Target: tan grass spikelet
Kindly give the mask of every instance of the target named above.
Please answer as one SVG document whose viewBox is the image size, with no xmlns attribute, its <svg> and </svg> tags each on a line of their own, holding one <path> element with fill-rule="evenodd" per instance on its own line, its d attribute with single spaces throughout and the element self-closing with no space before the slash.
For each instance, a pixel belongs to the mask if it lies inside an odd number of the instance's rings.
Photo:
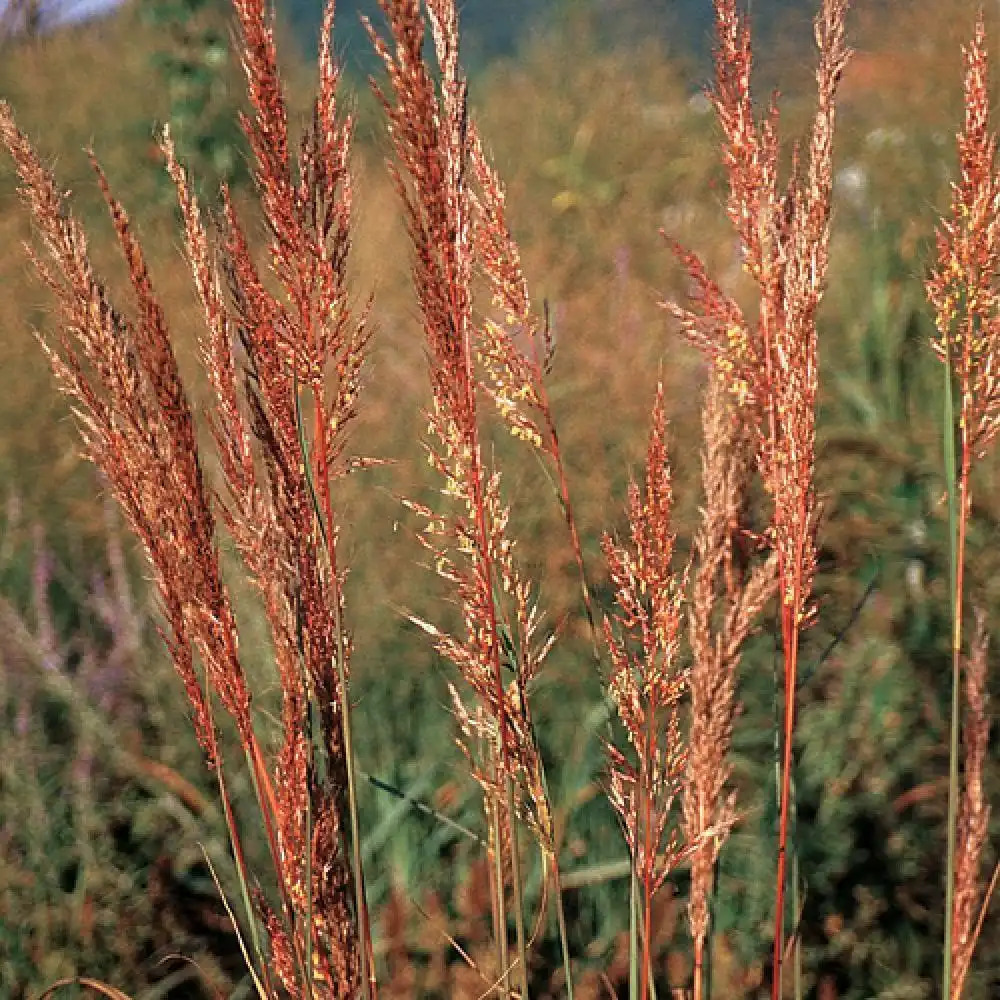
<svg viewBox="0 0 1000 1000">
<path fill-rule="evenodd" d="M 751 324 L 737 303 L 712 280 L 697 255 L 673 245 L 694 286 L 694 308 L 664 302 L 692 343 L 706 352 L 729 385 L 738 404 L 753 403 L 748 412 L 760 430 L 759 447 L 765 484 L 774 499 L 774 540 L 783 568 L 782 599 L 798 623 L 809 619 L 808 603 L 815 566 L 814 536 L 818 513 L 813 488 L 818 351 L 815 320 L 826 282 L 832 185 L 832 141 L 837 87 L 850 53 L 844 39 L 845 1 L 826 0 L 816 21 L 816 37 L 820 55 L 817 77 L 818 104 L 810 133 L 805 166 L 797 155 L 787 187 L 780 187 L 778 175 L 778 109 L 773 102 L 763 121 L 757 124 L 750 89 L 752 62 L 749 27 L 732 0 L 717 0 L 716 86 L 709 94 L 723 133 L 723 156 L 728 175 L 727 212 L 738 235 L 743 266 L 759 287 L 758 320 Z"/>
<path fill-rule="evenodd" d="M 59 349 L 43 343 L 62 391 L 72 400 L 88 457 L 104 471 L 131 524 L 148 550 L 171 633 L 168 643 L 195 712 L 194 720 L 199 739 L 214 762 L 216 750 L 214 729 L 190 651 L 197 645 L 209 671 L 209 682 L 239 725 L 246 717 L 249 695 L 235 653 L 233 619 L 215 555 L 214 522 L 194 445 L 191 415 L 141 252 L 130 231 L 126 214 L 101 181 L 129 265 L 133 287 L 139 300 L 140 319 L 136 324 L 115 310 L 90 264 L 86 236 L 5 104 L 0 104 L 0 136 L 14 158 L 26 198 L 51 264 L 28 247 L 39 273 L 55 294 L 63 330 Z"/>
</svg>

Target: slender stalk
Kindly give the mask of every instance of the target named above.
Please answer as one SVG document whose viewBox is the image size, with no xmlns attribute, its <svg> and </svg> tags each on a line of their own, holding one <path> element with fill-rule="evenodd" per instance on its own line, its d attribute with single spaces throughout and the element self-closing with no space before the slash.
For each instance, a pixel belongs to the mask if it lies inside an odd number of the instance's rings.
<svg viewBox="0 0 1000 1000">
<path fill-rule="evenodd" d="M 558 837 L 556 832 L 560 827 L 553 821 L 552 826 L 553 835 L 548 845 L 542 844 L 543 876 L 551 878 L 564 973 L 566 982 L 567 1000 L 574 1000 L 574 988 L 571 958 L 563 895 L 563 884 L 558 857 Z M 547 778 L 543 770 L 541 777 L 543 783 L 545 801 L 550 802 Z M 518 684 L 522 699 L 524 696 L 523 685 Z"/>
<path fill-rule="evenodd" d="M 800 884 L 800 856 L 798 840 L 797 819 L 797 806 L 795 800 L 795 791 L 793 783 L 792 795 L 793 823 L 792 852 L 792 909 L 794 922 L 793 929 L 793 983 L 795 1000 L 803 1000 L 803 979 L 801 938 L 802 918 L 802 906 Z"/>
<path fill-rule="evenodd" d="M 220 797 L 226 826 L 232 848 L 241 896 L 250 930 L 251 939 L 256 957 L 265 980 L 270 989 L 270 977 L 259 929 L 249 890 L 249 870 L 238 831 L 236 819 L 227 788 L 221 761 L 215 768 Z"/>
<path fill-rule="evenodd" d="M 303 975 L 307 1000 L 314 1000 L 313 953 L 313 890 L 312 844 L 314 824 L 312 802 L 312 796 L 308 791 L 305 797 L 305 886 L 307 887 L 305 904 L 304 927 L 302 934 L 305 953 Z M 305 708 L 306 719 L 305 724 L 307 730 L 306 741 L 312 753 L 314 747 L 311 714 L 311 705 L 307 702 Z"/>
<path fill-rule="evenodd" d="M 529 1000 L 529 983 L 523 897 L 521 881 L 522 875 L 520 856 L 518 831 L 515 814 L 513 786 L 509 777 L 506 782 L 507 788 L 507 804 L 506 815 L 510 833 L 510 848 L 512 879 L 512 901 L 514 909 L 516 939 L 524 1000 Z"/>
<path fill-rule="evenodd" d="M 641 830 L 643 839 L 642 904 L 642 965 L 640 993 L 640 1000 L 648 1000 L 651 962 L 652 899 L 653 893 L 652 881 L 656 847 L 654 841 L 653 819 L 654 807 L 651 770 L 656 757 L 656 728 L 657 720 L 654 706 L 650 705 L 647 717 L 646 743 L 644 760 L 640 762 L 641 785 L 642 791 L 640 797 L 643 809 Z"/>
<path fill-rule="evenodd" d="M 708 933 L 697 937 L 693 943 L 693 969 L 692 986 L 693 1000 L 711 1000 L 712 966 L 712 930 L 715 918 L 715 902 L 719 863 L 718 857 L 712 867 L 712 880 L 708 898 L 709 916 Z"/>
<path fill-rule="evenodd" d="M 782 978 L 784 954 L 784 916 L 787 875 L 788 831 L 791 808 L 791 775 L 793 763 L 793 748 L 799 643 L 799 632 L 796 620 L 798 604 L 798 580 L 793 585 L 794 598 L 791 606 L 785 605 L 782 610 L 782 623 L 785 671 L 785 701 L 782 745 L 778 854 L 776 877 L 775 932 L 773 959 L 772 999 L 779 1000 L 782 994 Z"/>
<path fill-rule="evenodd" d="M 638 878 L 635 857 L 633 853 L 632 873 L 630 880 L 629 909 L 630 918 L 629 931 L 629 1000 L 639 1000 L 639 942 L 638 911 L 639 905 Z"/>
<path fill-rule="evenodd" d="M 693 1000 L 703 1000 L 704 978 L 704 963 L 705 941 L 704 937 L 699 936 L 694 942 L 693 949 L 693 983 L 692 988 Z"/>
<path fill-rule="evenodd" d="M 718 857 L 713 867 L 712 885 L 708 900 L 709 906 L 709 933 L 706 939 L 706 945 L 704 955 L 703 996 L 705 1000 L 711 1000 L 712 994 L 713 966 L 713 932 L 715 924 L 717 901 L 717 891 L 720 863 Z"/>
<path fill-rule="evenodd" d="M 510 973 L 506 903 L 506 893 L 502 845 L 503 832 L 499 804 L 495 799 L 489 805 L 493 827 L 494 855 L 494 877 L 495 898 L 494 902 L 495 920 L 495 934 L 499 967 L 499 980 L 501 996 L 508 999 L 511 995 Z"/>
<path fill-rule="evenodd" d="M 484 808 L 488 831 L 486 848 L 488 861 L 487 870 L 489 885 L 491 916 L 493 931 L 493 942 L 498 972 L 497 982 L 502 983 L 502 972 L 505 962 L 500 946 L 502 919 L 500 888 L 502 884 L 499 878 L 500 874 L 496 865 L 497 854 L 496 845 L 497 826 L 495 820 L 493 804 L 487 799 Z"/>
<path fill-rule="evenodd" d="M 958 769 L 960 716 L 961 630 L 962 586 L 965 533 L 963 510 L 967 486 L 965 481 L 967 449 L 963 448 L 962 476 L 958 475 L 955 437 L 956 429 L 953 376 L 950 338 L 943 338 L 945 353 L 944 377 L 943 452 L 948 503 L 950 577 L 950 597 L 952 620 L 952 681 L 950 722 L 945 904 L 945 919 L 943 951 L 942 996 L 947 1000 L 951 998 L 953 948 L 953 918 L 958 799 L 960 794 Z"/>
<path fill-rule="evenodd" d="M 552 876 L 557 920 L 566 986 L 567 1000 L 574 1000 L 574 985 L 567 925 L 563 900 L 563 889 L 561 872 L 557 861 L 553 855 L 552 860 Z"/>
<path fill-rule="evenodd" d="M 650 989 L 652 962 L 651 935 L 652 931 L 652 893 L 647 880 L 644 880 L 643 888 L 642 951 L 642 975 L 640 991 L 640 1000 L 648 1000 L 650 993 Z"/>
</svg>

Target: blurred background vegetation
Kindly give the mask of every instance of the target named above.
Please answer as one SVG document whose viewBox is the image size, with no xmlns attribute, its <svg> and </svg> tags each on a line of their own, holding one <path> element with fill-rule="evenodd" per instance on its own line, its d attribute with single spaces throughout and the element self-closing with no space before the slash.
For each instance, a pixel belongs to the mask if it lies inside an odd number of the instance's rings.
<svg viewBox="0 0 1000 1000">
<path fill-rule="evenodd" d="M 942 910 L 948 660 L 947 562 L 938 423 L 939 372 L 927 346 L 931 327 L 922 291 L 937 215 L 945 208 L 960 108 L 960 44 L 970 34 L 975 5 L 967 0 L 858 0 L 852 27 L 857 54 L 843 86 L 831 289 L 821 316 L 823 355 L 819 474 L 823 505 L 820 623 L 806 638 L 797 774 L 805 978 L 810 994 L 830 999 L 935 997 Z M 170 666 L 159 645 L 143 565 L 79 452 L 74 429 L 31 332 L 52 333 L 52 310 L 20 247 L 31 233 L 7 162 L 0 162 L 0 618 L 0 998 L 27 998 L 65 974 L 103 977 L 137 998 L 248 995 L 237 946 L 207 864 L 229 885 L 224 831 Z M 510 194 L 510 212 L 536 299 L 548 301 L 558 345 L 551 385 L 595 593 L 607 599 L 597 539 L 622 524 L 626 480 L 640 461 L 655 378 L 666 382 L 682 538 L 689 538 L 698 508 L 700 362 L 665 321 L 656 299 L 685 291 L 659 230 L 700 251 L 738 294 L 746 292 L 725 216 L 715 128 L 700 89 L 709 79 L 710 0 L 617 0 L 611 3 L 470 0 L 466 7 L 473 104 Z M 336 41 L 359 122 L 355 155 L 359 207 L 353 268 L 358 300 L 375 291 L 378 330 L 356 450 L 393 461 L 347 483 L 342 520 L 350 553 L 360 767 L 477 831 L 480 803 L 453 742 L 443 667 L 400 611 L 432 616 L 433 590 L 398 497 L 430 490 L 420 449 L 425 364 L 408 283 L 407 246 L 383 163 L 388 147 L 364 79 L 373 68 L 355 13 L 365 4 L 340 0 Z M 0 91 L 74 196 L 102 272 L 119 288 L 124 274 L 82 148 L 92 144 L 141 232 L 197 398 L 202 391 L 193 348 L 200 322 L 152 134 L 168 119 L 207 199 L 224 179 L 253 212 L 243 145 L 233 121 L 242 99 L 223 0 L 142 0 L 88 23 L 49 29 L 14 18 L 0 48 Z M 501 435 L 492 446 L 505 473 L 523 553 L 561 640 L 537 692 L 540 733 L 564 824 L 573 947 L 584 971 L 581 997 L 620 991 L 627 976 L 627 887 L 614 867 L 626 854 L 602 791 L 601 738 L 607 720 L 558 509 L 537 465 Z M 478 997 L 483 985 L 447 943 L 444 928 L 473 955 L 487 944 L 487 898 L 477 845 L 372 784 L 363 791 L 366 867 L 372 878 L 387 996 Z M 744 819 L 721 859 L 715 995 L 758 997 L 766 974 L 773 886 L 775 626 L 765 621 L 743 668 L 735 766 Z M 783 91 L 786 136 L 799 136 L 810 113 L 809 3 L 754 0 L 760 93 Z M 977 488 L 971 545 L 973 586 L 994 622 L 1000 621 L 997 465 L 985 462 Z M 318 2 L 294 0 L 279 10 L 293 117 L 306 114 Z M 683 872 L 664 899 L 657 973 L 664 988 L 688 977 Z M 1000 924 L 988 919 L 967 996 L 994 997 L 1000 989 Z M 560 995 L 556 956 L 542 943 L 533 972 L 537 996 Z M 244 645 L 267 687 L 267 653 L 247 594 Z"/>
</svg>

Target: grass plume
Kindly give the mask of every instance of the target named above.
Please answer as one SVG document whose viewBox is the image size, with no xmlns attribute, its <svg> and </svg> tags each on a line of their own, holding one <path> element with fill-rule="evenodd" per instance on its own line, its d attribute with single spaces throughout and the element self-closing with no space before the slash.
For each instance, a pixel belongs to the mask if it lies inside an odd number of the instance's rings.
<svg viewBox="0 0 1000 1000">
<path fill-rule="evenodd" d="M 982 818 L 981 751 L 976 750 L 988 727 L 982 715 L 986 639 L 981 623 L 967 660 L 963 650 L 967 533 L 971 512 L 973 463 L 986 455 L 1000 427 L 1000 303 L 995 281 L 1000 264 L 1000 184 L 997 173 L 997 141 L 991 129 L 985 23 L 980 11 L 971 43 L 964 50 L 964 124 L 958 136 L 959 180 L 952 185 L 951 215 L 942 221 L 937 234 L 937 262 L 926 284 L 927 296 L 935 311 L 938 336 L 932 347 L 943 364 L 945 409 L 943 423 L 945 470 L 949 509 L 949 543 L 951 559 L 952 663 L 947 835 L 945 930 L 943 949 L 943 996 L 959 998 L 974 944 L 970 902 L 985 836 L 973 817 Z M 960 755 L 961 693 L 964 664 L 971 722 L 967 737 L 965 785 L 959 783 Z"/>
<path fill-rule="evenodd" d="M 750 27 L 733 0 L 716 0 L 715 88 L 709 93 L 723 136 L 723 158 L 728 174 L 727 214 L 739 238 L 742 263 L 759 290 L 756 324 L 746 317 L 738 304 L 713 281 L 696 255 L 678 250 L 696 290 L 695 310 L 668 304 L 688 338 L 711 357 L 716 368 L 725 373 L 733 396 L 755 420 L 758 428 L 757 454 L 762 478 L 774 504 L 769 540 L 777 556 L 784 671 L 784 713 L 781 737 L 781 766 L 772 997 L 779 1000 L 784 951 L 784 915 L 800 634 L 813 618 L 811 598 L 816 566 L 816 534 L 819 512 L 814 483 L 816 399 L 818 387 L 818 342 L 815 316 L 826 284 L 833 175 L 832 156 L 837 86 L 850 55 L 845 39 L 846 0 L 824 0 L 814 25 L 819 57 L 817 72 L 817 108 L 811 125 L 804 164 L 796 148 L 789 182 L 783 187 L 779 179 L 779 114 L 775 100 L 761 122 L 757 122 L 751 90 L 752 53 Z"/>
<path fill-rule="evenodd" d="M 653 409 L 643 488 L 633 482 L 629 489 L 628 508 L 630 544 L 627 548 L 606 534 L 602 543 L 618 608 L 613 620 L 605 620 L 605 637 L 612 663 L 608 687 L 632 751 L 633 760 L 609 743 L 609 799 L 619 818 L 633 862 L 634 880 L 638 884 L 642 942 L 638 990 L 640 1000 L 650 996 L 652 920 L 653 899 L 669 874 L 690 852 L 673 822 L 672 812 L 684 786 L 689 752 L 681 731 L 681 707 L 690 679 L 679 658 L 686 573 L 677 573 L 673 567 L 675 536 L 671 523 L 673 495 L 667 450 L 663 390 L 659 385 Z"/>
<path fill-rule="evenodd" d="M 381 3 L 392 43 L 368 28 L 388 74 L 389 90 L 374 86 L 386 115 L 397 161 L 390 166 L 402 203 L 413 250 L 412 275 L 427 347 L 432 398 L 427 459 L 444 483 L 442 493 L 455 501 L 452 509 L 407 503 L 424 521 L 422 536 L 437 572 L 451 590 L 463 616 L 464 634 L 453 635 L 428 622 L 418 622 L 459 672 L 474 697 L 470 703 L 453 687 L 453 707 L 474 775 L 485 791 L 494 863 L 492 885 L 498 973 L 504 995 L 511 991 L 509 972 L 516 963 L 522 989 L 527 993 L 527 948 L 519 870 L 518 817 L 526 821 L 554 874 L 567 982 L 572 983 L 558 887 L 555 828 L 530 709 L 529 690 L 552 645 L 531 585 L 517 567 L 499 470 L 490 469 L 483 454 L 486 419 L 482 401 L 491 401 L 513 435 L 543 448 L 542 427 L 554 428 L 541 380 L 550 345 L 537 349 L 544 333 L 533 320 L 517 249 L 505 221 L 503 188 L 488 161 L 468 107 L 467 85 L 459 62 L 457 10 L 450 0 L 431 0 L 426 5 L 440 82 L 422 56 L 427 23 L 418 2 Z M 502 321 L 477 308 L 474 278 L 479 267 L 487 274 L 494 308 L 504 311 Z M 518 958 L 512 963 L 507 954 L 508 894 L 516 926 Z M 515 329 L 535 348 L 533 357 L 517 349 Z M 559 452 L 553 431 L 549 448 Z"/>
<path fill-rule="evenodd" d="M 689 679 L 691 707 L 688 770 L 683 790 L 683 825 L 686 842 L 697 845 L 691 857 L 691 884 L 688 911 L 694 951 L 694 999 L 699 1000 L 705 995 L 706 944 L 710 947 L 710 906 L 716 862 L 738 814 L 733 795 L 725 792 L 730 773 L 728 758 L 737 708 L 736 683 L 742 648 L 759 614 L 776 589 L 776 555 L 750 566 L 745 508 L 753 470 L 752 424 L 732 397 L 723 372 L 711 372 L 701 415 L 704 435 L 702 478 L 705 496 L 694 544 L 693 578 L 688 627 L 692 658 Z"/>
<path fill-rule="evenodd" d="M 215 214 L 205 212 L 167 129 L 159 142 L 181 215 L 183 256 L 204 315 L 198 357 L 209 392 L 204 414 L 196 413 L 181 378 L 165 298 L 132 222 L 95 159 L 93 168 L 127 269 L 130 293 L 114 303 L 67 198 L 1 102 L 0 138 L 11 152 L 37 236 L 30 255 L 57 302 L 57 332 L 42 344 L 85 442 L 146 552 L 159 600 L 162 630 L 218 790 L 243 909 L 223 897 L 256 992 L 265 998 L 368 997 L 383 995 L 527 996 L 620 989 L 645 1000 L 690 973 L 694 1000 L 712 996 L 712 960 L 734 955 L 713 924 L 724 847 L 744 813 L 732 751 L 741 698 L 753 709 L 760 688 L 739 689 L 745 646 L 764 608 L 776 596 L 782 643 L 784 710 L 776 727 L 778 825 L 771 969 L 744 969 L 744 986 L 790 995 L 789 956 L 799 965 L 802 929 L 786 932 L 787 895 L 799 911 L 794 784 L 807 802 L 863 780 L 874 801 L 891 782 L 869 778 L 868 757 L 883 750 L 869 737 L 817 748 L 812 714 L 799 734 L 800 647 L 816 615 L 820 500 L 816 482 L 820 347 L 816 317 L 827 283 L 838 83 L 846 65 L 845 0 L 820 0 L 815 109 L 786 174 L 776 97 L 761 116 L 752 94 L 751 28 L 735 0 L 717 0 L 714 107 L 728 187 L 724 205 L 753 298 L 750 307 L 694 253 L 672 242 L 694 295 L 664 306 L 706 360 L 702 415 L 701 504 L 691 540 L 679 536 L 668 436 L 668 390 L 657 385 L 642 471 L 629 485 L 622 533 L 590 538 L 604 552 L 604 586 L 591 592 L 549 385 L 556 350 L 547 302 L 532 300 L 501 179 L 470 107 L 454 0 L 383 0 L 384 30 L 368 28 L 384 71 L 376 90 L 393 150 L 389 168 L 402 208 L 429 389 L 421 439 L 434 486 L 409 501 L 444 609 L 410 619 L 451 666 L 450 707 L 470 779 L 429 792 L 440 770 L 382 780 L 356 767 L 355 734 L 372 746 L 398 722 L 421 754 L 434 742 L 416 711 L 354 725 L 347 555 L 341 536 L 344 477 L 372 461 L 354 455 L 351 437 L 364 391 L 373 327 L 371 302 L 355 302 L 347 272 L 353 250 L 352 115 L 343 113 L 332 43 L 334 0 L 324 4 L 315 96 L 299 129 L 285 97 L 271 12 L 260 0 L 234 0 L 257 221 L 227 189 Z M 952 688 L 944 997 L 954 1000 L 973 988 L 970 967 L 992 889 L 980 886 L 989 822 L 988 637 L 983 615 L 970 622 L 966 558 L 976 467 L 1000 428 L 997 358 L 1000 193 L 989 101 L 983 18 L 965 55 L 965 113 L 951 213 L 942 223 L 927 294 L 936 313 L 947 406 L 944 430 L 949 501 Z M 590 670 L 585 642 L 574 646 L 574 627 L 588 619 L 606 694 L 582 717 L 564 713 L 579 749 L 564 801 L 551 802 L 543 761 L 538 693 L 560 629 L 549 626 L 534 575 L 515 527 L 516 474 L 490 445 L 498 433 L 521 441 L 554 487 L 580 577 L 583 606 L 566 632 L 564 663 Z M 390 905 L 372 920 L 364 870 L 386 847 L 405 808 L 442 833 L 420 848 L 458 862 L 482 850 L 447 919 L 443 898 L 417 903 L 426 951 L 409 954 L 410 908 L 386 864 L 373 892 L 389 891 Z M 601 180 L 585 198 L 574 189 L 605 169 L 587 123 L 540 154 L 567 232 L 580 232 L 619 196 Z M 257 692 L 247 634 L 238 631 L 234 579 L 219 551 L 231 543 L 258 598 L 273 683 Z M 873 899 L 846 929 L 837 911 L 819 929 L 833 952 L 861 925 L 874 929 L 848 973 L 815 980 L 822 998 L 890 948 L 876 933 L 898 917 Z M 849 679 L 888 737 L 912 702 L 879 685 L 890 655 L 877 655 Z M 658 963 L 672 925 L 664 888 L 689 864 L 690 963 Z M 211 809 L 187 779 L 121 747 L 115 758 L 201 814 Z M 630 945 L 606 917 L 594 886 L 631 877 Z M 33 662 L 71 668 L 53 616 L 40 615 L 30 636 Z M 401 800 L 366 839 L 358 811 L 358 777 Z M 601 796 L 600 763 L 579 782 L 589 740 L 617 712 L 604 758 L 611 810 Z M 906 577 L 907 599 L 919 600 L 928 636 L 933 587 Z M 900 811 L 937 794 L 931 782 L 884 800 Z M 833 846 L 817 836 L 810 888 L 822 884 Z M 41 561 L 31 569 L 34 605 L 45 609 L 50 580 Z M 483 834 L 461 815 L 460 786 L 484 812 Z M 259 814 L 249 823 L 236 792 L 243 767 Z M 835 690 L 854 665 L 838 656 L 821 680 Z M 561 957 L 540 936 L 554 904 Z M 378 618 L 378 647 L 397 657 L 396 634 Z M 836 821 L 856 835 L 870 802 Z M 619 299 L 631 294 L 624 251 L 617 261 Z M 409 679 L 381 694 L 396 705 L 413 694 Z M 904 455 L 906 490 L 926 473 Z M 600 973 L 593 957 L 616 944 L 619 952 Z M 254 699 L 276 691 L 276 719 Z M 553 757 L 563 747 L 554 730 L 541 732 Z M 891 653 L 910 640 L 875 634 Z M 717 961 L 715 995 L 730 987 Z M 626 390 L 645 377 L 622 367 Z M 668 216 L 684 225 L 680 193 Z M 260 844 L 271 862 L 251 870 Z M 930 555 L 934 535 L 911 542 Z M 891 350 L 871 364 L 874 383 Z M 385 581 L 392 557 L 377 549 Z M 399 378 L 413 381 L 405 350 Z M 909 380 L 909 357 L 892 378 Z M 564 879 L 561 859 L 581 862 Z M 636 323 L 620 324 L 624 348 Z"/>
<path fill-rule="evenodd" d="M 180 376 L 165 317 L 128 216 L 93 162 L 130 273 L 135 319 L 117 310 L 91 267 L 85 235 L 5 104 L 0 106 L 0 135 L 13 157 L 46 254 L 32 254 L 38 271 L 56 295 L 63 332 L 58 345 L 45 347 L 62 390 L 72 400 L 88 457 L 102 470 L 151 561 L 167 626 L 165 638 L 190 701 L 196 733 L 217 775 L 247 910 L 260 989 L 269 996 L 373 995 L 374 983 L 362 871 L 348 860 L 357 841 L 352 776 L 347 689 L 350 643 L 343 616 L 344 567 L 339 564 L 331 482 L 349 469 L 344 433 L 354 415 L 368 333 L 364 318 L 352 317 L 345 283 L 352 195 L 347 167 L 351 123 L 337 117 L 336 74 L 330 52 L 333 4 L 326 6 L 320 49 L 320 80 L 312 122 L 294 163 L 270 17 L 263 4 L 239 0 L 234 4 L 252 114 L 243 122 L 255 159 L 255 179 L 270 237 L 272 273 L 280 292 L 269 291 L 226 191 L 220 244 L 211 246 L 192 187 L 165 132 L 162 145 L 184 220 L 185 248 L 206 319 L 200 352 L 216 398 L 209 421 L 226 487 L 226 497 L 214 498 L 205 482 L 192 413 Z M 222 519 L 263 599 L 282 696 L 282 742 L 272 757 L 257 735 L 231 600 L 219 563 L 217 521 Z M 274 868 L 276 905 L 255 889 L 243 858 L 240 830 L 229 804 L 215 703 L 231 718 L 246 756 Z M 303 413 L 313 418 L 304 432 Z"/>
</svg>

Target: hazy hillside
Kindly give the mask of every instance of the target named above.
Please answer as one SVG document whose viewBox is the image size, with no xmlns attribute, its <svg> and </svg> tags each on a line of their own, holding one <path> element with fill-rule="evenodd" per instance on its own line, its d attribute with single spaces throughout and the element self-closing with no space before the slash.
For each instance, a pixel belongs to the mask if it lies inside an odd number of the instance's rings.
<svg viewBox="0 0 1000 1000">
<path fill-rule="evenodd" d="M 626 42 L 655 35 L 676 52 L 703 59 L 708 55 L 712 0 L 465 0 L 462 10 L 465 46 L 464 62 L 473 72 L 497 56 L 509 55 L 546 28 L 557 28 L 561 18 L 582 14 L 594 19 L 596 29 L 610 42 Z M 355 69 L 370 67 L 370 50 L 358 19 L 362 13 L 379 23 L 377 0 L 338 0 L 338 48 L 347 65 Z M 814 8 L 811 0 L 747 0 L 760 32 L 808 37 L 803 31 Z M 289 0 L 280 7 L 290 19 L 298 39 L 308 49 L 314 44 L 321 7 L 319 0 Z"/>
</svg>

